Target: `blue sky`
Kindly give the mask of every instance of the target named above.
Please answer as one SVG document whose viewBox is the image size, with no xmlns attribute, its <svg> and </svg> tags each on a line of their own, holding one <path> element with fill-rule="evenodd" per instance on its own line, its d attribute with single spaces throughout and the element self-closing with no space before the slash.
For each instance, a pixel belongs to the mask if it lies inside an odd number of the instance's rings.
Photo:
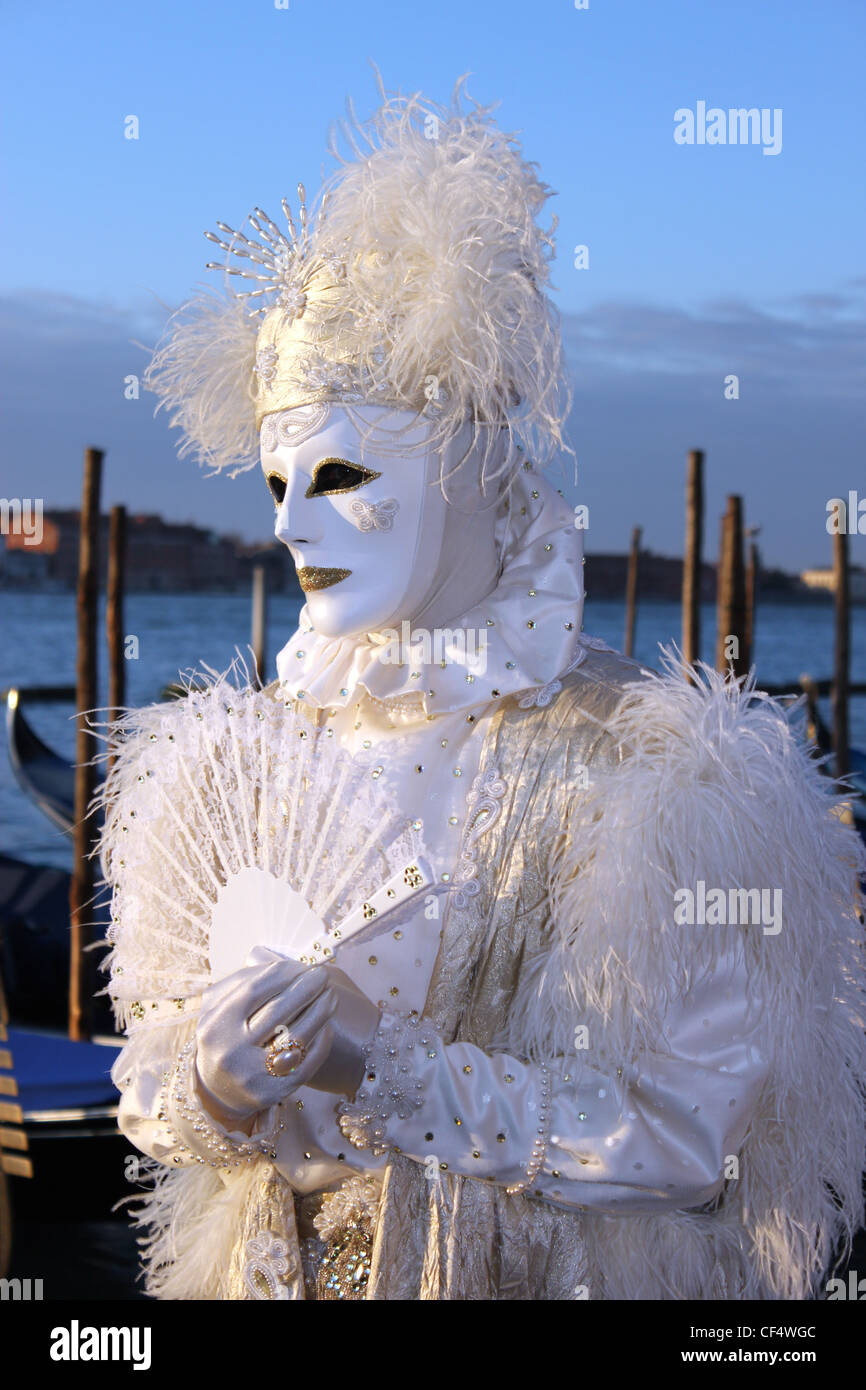
<svg viewBox="0 0 866 1390">
<path fill-rule="evenodd" d="M 580 497 L 590 503 L 589 547 L 620 550 L 638 521 L 651 548 L 676 553 L 681 547 L 683 462 L 690 446 L 708 450 L 710 554 L 726 492 L 742 491 L 769 558 L 792 568 L 828 559 L 824 501 L 866 481 L 862 464 L 864 272 L 863 63 L 866 11 L 859 1 L 818 6 L 801 0 L 590 2 L 586 11 L 565 0 L 419 6 L 342 0 L 243 1 L 152 0 L 137 7 L 100 3 L 5 6 L 2 22 L 3 197 L 9 210 L 0 263 L 0 357 L 9 393 L 2 438 L 5 494 L 43 495 L 47 506 L 76 503 L 82 445 L 107 447 L 106 499 L 263 536 L 271 515 L 257 479 L 200 481 L 194 465 L 175 463 L 170 436 L 147 400 L 124 402 L 121 381 L 144 361 L 130 340 L 153 341 L 162 317 L 202 278 L 209 248 L 201 233 L 220 217 L 236 226 L 256 203 L 273 210 L 299 180 L 317 188 L 329 126 L 350 92 L 363 116 L 376 98 L 367 58 L 377 61 L 387 85 L 447 99 L 456 76 L 469 70 L 471 94 L 484 102 L 498 100 L 501 125 L 521 132 L 525 150 L 557 192 L 559 258 L 553 273 L 577 392 L 570 432 L 580 460 Z M 782 153 L 766 157 L 758 147 L 679 146 L 673 140 L 674 112 L 703 100 L 708 106 L 782 108 Z M 740 400 L 724 401 L 723 377 L 740 375 Z M 573 268 L 573 247 L 589 245 L 589 270 Z M 124 117 L 139 117 L 139 140 L 123 139 Z"/>
</svg>

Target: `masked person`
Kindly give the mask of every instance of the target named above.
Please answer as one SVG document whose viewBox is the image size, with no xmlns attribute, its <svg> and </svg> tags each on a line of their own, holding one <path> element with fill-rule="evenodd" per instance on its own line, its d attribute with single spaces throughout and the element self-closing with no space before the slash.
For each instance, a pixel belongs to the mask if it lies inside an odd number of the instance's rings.
<svg viewBox="0 0 866 1390">
<path fill-rule="evenodd" d="M 553 240 L 537 221 L 549 192 L 512 138 L 458 90 L 451 108 L 387 95 L 325 186 L 314 216 L 286 208 L 285 232 L 257 209 L 245 233 L 220 225 L 228 289 L 196 297 L 173 321 L 148 375 L 186 441 L 215 470 L 260 464 L 308 602 L 267 689 L 217 678 L 179 701 L 130 712 L 116 731 L 102 858 L 114 894 L 110 991 L 128 1039 L 115 1068 L 122 1132 L 153 1160 L 153 1185 L 141 1209 L 149 1290 L 162 1298 L 509 1299 L 808 1298 L 860 1220 L 864 1141 L 860 841 L 838 812 L 838 798 L 777 704 L 708 670 L 648 672 L 582 632 L 582 537 L 569 507 L 539 470 L 556 455 L 568 406 L 557 320 L 546 291 Z"/>
</svg>

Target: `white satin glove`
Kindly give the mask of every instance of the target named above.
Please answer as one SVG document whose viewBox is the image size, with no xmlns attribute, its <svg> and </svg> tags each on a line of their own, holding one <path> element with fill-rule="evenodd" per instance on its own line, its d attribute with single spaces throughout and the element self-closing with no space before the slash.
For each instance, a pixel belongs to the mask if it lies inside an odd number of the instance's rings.
<svg viewBox="0 0 866 1390">
<path fill-rule="evenodd" d="M 330 1053 L 334 1039 L 328 1022 L 337 1004 L 327 989 L 327 973 L 324 966 L 306 967 L 259 946 L 248 957 L 245 966 L 209 988 L 204 994 L 196 1032 L 196 1087 L 200 1099 L 213 1118 L 230 1130 L 245 1129 L 254 1116 L 287 1098 L 300 1085 L 308 1084 Z M 271 1043 L 282 1038 L 301 1044 L 300 1048 L 269 1054 Z"/>
<path fill-rule="evenodd" d="M 316 1039 L 327 1035 L 327 1041 L 321 1044 L 324 1054 L 315 1072 L 304 1083 L 310 1088 L 352 1099 L 365 1075 L 367 1050 L 379 1026 L 382 1011 L 344 972 L 332 964 L 325 968 L 325 995 L 331 1005 L 328 1021 Z"/>
<path fill-rule="evenodd" d="M 196 1036 L 196 1083 L 200 1098 L 212 1117 L 229 1129 L 244 1130 L 255 1115 L 287 1098 L 302 1086 L 352 1098 L 364 1074 L 367 1047 L 378 1026 L 381 1011 L 336 965 L 308 967 L 257 946 L 243 968 L 210 988 L 203 998 Z M 298 1045 L 271 1052 L 273 1043 Z"/>
</svg>

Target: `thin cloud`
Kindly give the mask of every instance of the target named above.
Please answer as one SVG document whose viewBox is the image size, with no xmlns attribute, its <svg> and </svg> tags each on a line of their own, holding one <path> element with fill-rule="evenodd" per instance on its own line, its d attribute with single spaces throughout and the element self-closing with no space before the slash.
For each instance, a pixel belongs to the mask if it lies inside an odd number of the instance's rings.
<svg viewBox="0 0 866 1390">
<path fill-rule="evenodd" d="M 866 337 L 866 310 L 862 293 L 806 293 L 765 307 L 734 299 L 717 300 L 696 311 L 636 302 L 600 302 L 583 313 L 563 315 L 563 331 L 570 366 L 576 377 L 622 372 L 652 375 L 676 373 L 697 384 L 711 377 L 714 384 L 733 372 L 748 381 L 752 390 L 829 399 L 861 396 L 864 384 L 864 341 Z"/>
<path fill-rule="evenodd" d="M 563 317 L 564 340 L 576 398 L 568 432 L 578 454 L 578 487 L 566 478 L 567 494 L 590 505 L 589 550 L 624 550 L 632 524 L 643 524 L 645 545 L 659 552 L 677 554 L 682 548 L 682 494 L 685 451 L 695 446 L 707 450 L 707 548 L 712 555 L 726 492 L 743 493 L 748 520 L 763 524 L 761 543 L 768 561 L 793 569 L 828 562 L 825 500 L 863 484 L 865 279 L 760 305 L 729 297 L 694 308 L 608 300 Z M 150 301 L 127 306 L 38 292 L 0 297 L 0 361 L 5 389 L 3 494 L 44 497 L 46 507 L 78 505 L 81 449 L 90 443 L 106 448 L 105 500 L 261 540 L 269 534 L 272 512 L 257 474 L 204 480 L 192 462 L 179 462 L 164 416 L 153 417 L 153 397 L 125 400 L 124 379 L 143 370 L 147 357 L 138 344 L 156 342 L 168 310 Z M 739 400 L 725 399 L 724 381 L 732 373 L 739 378 Z"/>
</svg>

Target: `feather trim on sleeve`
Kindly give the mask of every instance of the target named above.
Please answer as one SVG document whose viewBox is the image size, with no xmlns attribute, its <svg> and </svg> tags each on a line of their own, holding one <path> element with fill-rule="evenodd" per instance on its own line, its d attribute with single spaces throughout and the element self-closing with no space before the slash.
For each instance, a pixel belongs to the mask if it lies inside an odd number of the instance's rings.
<svg viewBox="0 0 866 1390">
<path fill-rule="evenodd" d="M 606 728 L 613 757 L 591 764 L 588 786 L 574 796 L 551 858 L 552 945 L 529 972 L 509 1022 L 512 1044 L 546 1057 L 572 1050 L 576 1021 L 596 1029 L 606 1063 L 617 1065 L 664 1046 L 664 1015 L 671 999 L 683 1000 L 735 944 L 744 953 L 752 995 L 761 1008 L 759 1048 L 768 1061 L 768 1079 L 741 1156 L 741 1178 L 728 1185 L 707 1242 L 706 1218 L 683 1213 L 636 1219 L 627 1232 L 606 1218 L 599 1254 L 622 1298 L 641 1283 L 633 1271 L 643 1223 L 664 1271 L 663 1245 L 669 1244 L 669 1268 L 683 1272 L 678 1288 L 688 1287 L 690 1259 L 696 1289 L 718 1287 L 713 1262 L 729 1269 L 734 1297 L 808 1297 L 837 1248 L 844 1248 L 863 1217 L 861 1184 L 866 1150 L 866 1039 L 864 1029 L 863 843 L 843 815 L 844 794 L 824 775 L 781 706 L 746 683 L 737 687 L 709 668 L 692 671 L 667 652 L 662 676 L 627 686 Z M 709 890 L 765 889 L 781 894 L 781 929 L 765 932 L 762 925 L 693 925 L 676 923 L 677 894 L 701 883 Z"/>
</svg>

